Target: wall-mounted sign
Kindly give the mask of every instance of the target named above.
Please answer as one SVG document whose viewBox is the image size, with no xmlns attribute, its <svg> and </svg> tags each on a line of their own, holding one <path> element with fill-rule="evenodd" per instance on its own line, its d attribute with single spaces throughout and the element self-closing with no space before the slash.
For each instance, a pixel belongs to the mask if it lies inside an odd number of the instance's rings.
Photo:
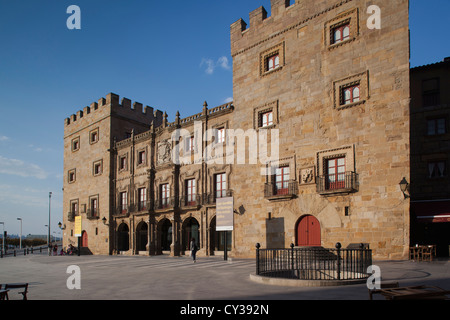
<svg viewBox="0 0 450 320">
<path fill-rule="evenodd" d="M 82 227 L 81 216 L 75 216 L 75 226 L 74 231 L 75 237 L 81 237 L 82 235 Z"/>
</svg>

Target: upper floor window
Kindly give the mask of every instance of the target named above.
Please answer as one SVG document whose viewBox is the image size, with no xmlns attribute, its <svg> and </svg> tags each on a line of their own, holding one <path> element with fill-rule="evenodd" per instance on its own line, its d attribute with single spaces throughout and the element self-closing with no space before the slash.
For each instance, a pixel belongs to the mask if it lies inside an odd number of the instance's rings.
<svg viewBox="0 0 450 320">
<path fill-rule="evenodd" d="M 284 166 L 286 167 L 281 167 L 276 169 L 275 176 L 275 191 L 276 195 L 281 195 L 288 194 L 289 190 L 290 169 L 289 166 Z"/>
<path fill-rule="evenodd" d="M 187 153 L 190 153 L 194 151 L 194 137 L 192 136 L 186 139 L 185 149 Z"/>
<path fill-rule="evenodd" d="M 215 193 L 216 198 L 222 198 L 227 196 L 227 182 L 226 173 L 222 173 L 220 174 L 216 174 L 215 177 Z"/>
<path fill-rule="evenodd" d="M 225 128 L 218 128 L 217 131 L 217 143 L 221 143 L 225 142 Z"/>
<path fill-rule="evenodd" d="M 266 70 L 264 71 L 271 71 L 279 67 L 280 65 L 280 57 L 278 53 L 268 57 L 266 61 Z"/>
<path fill-rule="evenodd" d="M 138 191 L 138 207 L 139 211 L 146 210 L 147 208 L 147 192 L 146 188 L 139 188 Z"/>
<path fill-rule="evenodd" d="M 127 157 L 125 156 L 120 156 L 119 159 L 119 170 L 126 170 L 127 168 Z"/>
<path fill-rule="evenodd" d="M 168 207 L 169 203 L 170 193 L 170 189 L 169 184 L 162 184 L 160 187 L 160 191 L 161 207 L 164 208 Z"/>
<path fill-rule="evenodd" d="M 332 28 L 332 35 L 333 35 L 332 39 L 331 44 L 336 44 L 350 39 L 350 24 L 348 23 Z"/>
<path fill-rule="evenodd" d="M 138 165 L 142 165 L 146 163 L 146 152 L 142 150 L 143 151 L 138 151 L 137 163 Z"/>
<path fill-rule="evenodd" d="M 89 217 L 94 218 L 94 217 L 98 217 L 98 198 L 96 197 L 90 199 L 90 212 Z"/>
<path fill-rule="evenodd" d="M 273 111 L 269 111 L 264 113 L 263 113 L 259 116 L 261 117 L 260 121 L 261 125 L 260 126 L 264 128 L 265 127 L 271 126 L 274 124 L 273 119 Z"/>
<path fill-rule="evenodd" d="M 358 83 L 357 85 L 353 85 L 348 87 L 344 87 L 342 90 L 341 97 L 341 105 L 346 105 L 361 101 L 360 100 L 360 86 Z"/>
<path fill-rule="evenodd" d="M 444 118 L 439 118 L 435 119 L 431 119 L 427 120 L 427 134 L 430 135 L 434 135 L 445 134 L 446 132 L 446 119 Z"/>
<path fill-rule="evenodd" d="M 127 192 L 121 192 L 120 195 L 120 209 L 121 213 L 126 213 L 128 209 L 128 203 Z"/>
<path fill-rule="evenodd" d="M 433 79 L 428 79 L 423 81 L 422 84 L 423 106 L 426 107 L 435 106 L 440 104 L 440 95 L 439 82 L 439 78 L 431 78 Z"/>
<path fill-rule="evenodd" d="M 91 131 L 90 130 L 89 136 L 89 140 L 91 144 L 98 142 L 99 138 L 99 129 L 97 129 L 99 128 L 95 129 Z"/>
<path fill-rule="evenodd" d="M 190 180 L 186 180 L 186 205 L 195 205 L 196 203 L 196 180 L 194 179 L 188 179 Z"/>
<path fill-rule="evenodd" d="M 433 161 L 428 163 L 429 178 L 438 178 L 445 177 L 447 174 L 446 162 L 444 161 Z"/>
<path fill-rule="evenodd" d="M 80 149 L 80 139 L 79 137 L 72 139 L 71 145 L 72 151 L 76 151 Z"/>
<path fill-rule="evenodd" d="M 68 171 L 68 182 L 71 183 L 75 182 L 76 180 L 76 169 L 73 169 Z"/>
<path fill-rule="evenodd" d="M 326 163 L 326 189 L 330 190 L 341 189 L 345 188 L 345 184 L 346 166 L 345 157 L 340 157 L 338 158 L 328 159 Z"/>
</svg>

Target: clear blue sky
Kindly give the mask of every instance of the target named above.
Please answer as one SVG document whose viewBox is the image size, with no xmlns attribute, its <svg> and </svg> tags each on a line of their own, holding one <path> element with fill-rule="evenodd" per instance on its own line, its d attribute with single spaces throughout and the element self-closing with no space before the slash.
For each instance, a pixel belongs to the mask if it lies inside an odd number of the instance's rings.
<svg viewBox="0 0 450 320">
<path fill-rule="evenodd" d="M 249 24 L 248 13 L 262 5 L 270 12 L 270 0 L 195 0 L 191 1 L 119 0 L 0 0 L 0 218 L 9 234 L 18 234 L 21 227 L 17 217 L 23 218 L 23 234 L 46 234 L 48 219 L 48 191 L 52 192 L 52 218 L 51 231 L 60 234 L 57 224 L 62 218 L 63 140 L 64 119 L 110 92 L 168 112 L 170 122 L 178 109 L 183 117 L 200 112 L 204 101 L 211 107 L 223 104 L 233 96 L 229 32 L 231 24 L 242 17 Z M 437 62 L 450 55 L 448 28 L 450 0 L 412 0 L 410 13 L 411 41 L 411 65 L 415 66 Z M 69 16 L 65 10 L 73 3 L 81 8 L 81 30 L 68 30 L 65 23 Z"/>
</svg>

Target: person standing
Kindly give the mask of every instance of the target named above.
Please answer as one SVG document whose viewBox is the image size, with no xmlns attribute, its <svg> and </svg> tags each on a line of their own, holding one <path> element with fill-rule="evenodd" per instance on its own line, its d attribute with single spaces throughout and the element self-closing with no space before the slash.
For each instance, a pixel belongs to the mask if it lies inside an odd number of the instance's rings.
<svg viewBox="0 0 450 320">
<path fill-rule="evenodd" d="M 194 262 L 195 264 L 196 260 L 196 256 L 197 248 L 196 243 L 194 238 L 192 238 L 190 244 L 191 255 Z"/>
</svg>

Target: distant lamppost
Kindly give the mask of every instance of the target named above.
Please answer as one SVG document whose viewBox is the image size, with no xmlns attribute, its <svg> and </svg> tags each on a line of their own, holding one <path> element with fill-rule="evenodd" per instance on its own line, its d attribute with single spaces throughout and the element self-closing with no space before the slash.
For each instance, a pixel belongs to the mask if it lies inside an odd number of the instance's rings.
<svg viewBox="0 0 450 320">
<path fill-rule="evenodd" d="M 20 245 L 19 249 L 22 249 L 21 243 L 22 241 L 21 242 L 22 238 L 22 218 L 18 218 L 16 219 L 20 221 L 21 228 L 20 226 L 20 236 L 19 241 Z"/>
<path fill-rule="evenodd" d="M 1 225 L 2 223 L 3 227 L 2 240 L 2 252 L 4 252 L 5 240 L 5 234 L 4 227 L 4 222 L 0 222 Z"/>
<path fill-rule="evenodd" d="M 48 242 L 50 243 L 51 238 L 50 237 L 50 232 L 51 218 L 50 220 L 51 214 L 51 198 L 52 192 L 49 192 L 49 213 L 48 230 Z M 48 252 L 50 256 L 51 254 L 50 245 L 48 245 Z"/>
<path fill-rule="evenodd" d="M 47 233 L 47 245 L 49 251 L 50 249 L 49 236 Z M 48 224 L 47 226 L 46 224 L 45 227 L 49 228 Z"/>
</svg>

